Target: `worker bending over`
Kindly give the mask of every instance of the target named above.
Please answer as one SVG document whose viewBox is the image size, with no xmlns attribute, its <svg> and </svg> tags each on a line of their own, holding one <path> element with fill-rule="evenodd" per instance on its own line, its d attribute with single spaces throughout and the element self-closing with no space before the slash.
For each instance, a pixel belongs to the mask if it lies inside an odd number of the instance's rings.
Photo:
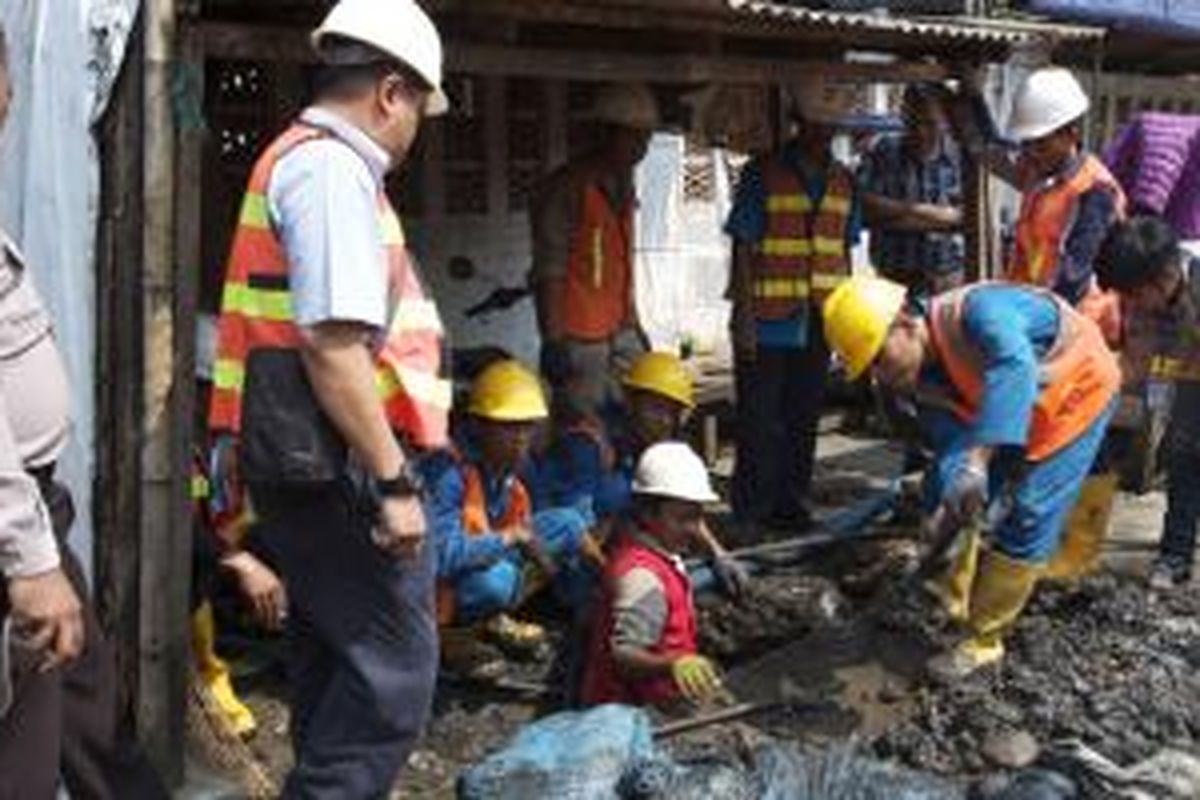
<svg viewBox="0 0 1200 800">
<path fill-rule="evenodd" d="M 564 567 L 568 572 L 587 526 L 584 517 L 574 509 L 551 509 L 534 514 L 528 492 L 517 471 L 527 454 L 536 425 L 547 417 L 547 406 L 537 377 L 513 359 L 495 362 L 477 377 L 470 392 L 468 429 L 454 449 L 432 457 L 426 468 L 431 490 L 430 515 L 437 550 L 438 616 L 441 626 L 487 623 L 488 630 L 509 644 L 534 644 L 544 637 L 539 627 L 517 623 L 506 614 Z"/>
<path fill-rule="evenodd" d="M 693 378 L 684 363 L 673 353 L 654 351 L 641 355 L 623 378 L 624 402 L 606 425 L 598 415 L 580 413 L 568 404 L 557 405 L 551 443 L 545 454 L 537 460 L 534 497 L 536 507 L 574 507 L 583 510 L 593 522 L 598 541 L 606 540 L 614 521 L 631 509 L 634 469 L 641 454 L 653 444 L 682 437 L 684 422 L 695 404 Z M 708 526 L 701 521 L 695 545 L 711 558 L 713 572 L 722 588 L 733 597 L 741 594 L 747 583 L 746 573 L 730 556 Z"/>
<path fill-rule="evenodd" d="M 1167 473 L 1167 504 L 1159 553 L 1150 573 L 1150 586 L 1162 590 L 1186 583 L 1191 578 L 1200 510 L 1200 309 L 1200 260 L 1185 251 L 1171 228 L 1158 217 L 1136 217 L 1113 228 L 1096 261 L 1100 286 L 1119 292 L 1130 319 L 1130 331 L 1145 330 L 1146 337 L 1132 336 L 1124 351 L 1125 363 L 1133 379 L 1148 375 L 1153 380 L 1173 383 L 1168 427 L 1160 448 Z"/>
<path fill-rule="evenodd" d="M 1061 531 L 1101 443 L 1120 383 L 1120 372 L 1096 325 L 1047 290 L 1002 283 L 982 283 L 938 295 L 927 302 L 907 306 L 903 285 L 876 278 L 856 278 L 833 292 L 825 306 L 826 335 L 852 379 L 868 373 L 887 388 L 912 395 L 938 460 L 930 477 L 942 510 L 967 531 L 979 530 L 972 522 L 986 509 L 990 495 L 996 495 L 1006 512 L 992 530 L 993 546 L 982 553 L 977 533 L 969 535 L 940 588 L 950 617 L 965 621 L 970 635 L 953 650 L 935 657 L 929 666 L 934 677 L 952 681 L 1003 658 L 1002 637 L 1025 605 L 1044 566 L 1058 548 Z"/>
<path fill-rule="evenodd" d="M 704 519 L 703 505 L 717 500 L 703 462 L 687 445 L 680 442 L 662 442 L 649 447 L 639 459 L 633 483 L 632 513 L 616 535 L 605 571 L 601 598 L 591 636 L 581 695 L 585 706 L 613 702 L 664 707 L 682 698 L 695 701 L 707 700 L 722 692 L 719 674 L 713 663 L 697 653 L 697 632 L 691 584 L 679 553 L 696 537 Z"/>
</svg>

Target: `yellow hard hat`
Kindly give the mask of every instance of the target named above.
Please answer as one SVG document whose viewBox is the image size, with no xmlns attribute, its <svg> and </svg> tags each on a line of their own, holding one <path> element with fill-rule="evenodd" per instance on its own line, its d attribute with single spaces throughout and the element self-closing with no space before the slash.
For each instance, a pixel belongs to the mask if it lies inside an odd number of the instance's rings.
<svg viewBox="0 0 1200 800">
<path fill-rule="evenodd" d="M 867 370 L 878 355 L 887 337 L 889 330 L 905 303 L 906 290 L 903 285 L 884 279 L 872 277 L 856 277 L 843 282 L 827 299 L 823 307 L 825 337 L 829 345 L 845 365 L 848 379 L 855 380 Z"/>
<path fill-rule="evenodd" d="M 495 362 L 481 372 L 472 385 L 468 410 L 470 414 L 485 419 L 501 422 L 517 422 L 538 420 L 548 417 L 548 410 L 540 382 L 537 376 L 518 361 L 509 359 Z"/>
<path fill-rule="evenodd" d="M 688 370 L 677 356 L 668 352 L 647 352 L 639 357 L 633 364 L 623 383 L 626 388 L 642 390 L 661 395 L 677 402 L 688 408 L 694 407 L 694 382 Z"/>
</svg>

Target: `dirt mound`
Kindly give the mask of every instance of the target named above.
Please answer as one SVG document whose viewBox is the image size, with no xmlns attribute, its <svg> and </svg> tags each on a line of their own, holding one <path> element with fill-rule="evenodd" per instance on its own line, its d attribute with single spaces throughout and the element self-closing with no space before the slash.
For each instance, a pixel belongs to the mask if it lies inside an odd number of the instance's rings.
<svg viewBox="0 0 1200 800">
<path fill-rule="evenodd" d="M 1041 742 L 1077 738 L 1122 764 L 1144 759 L 1167 745 L 1192 750 L 1200 743 L 1200 591 L 1192 589 L 1164 596 L 1151 594 L 1139 580 L 1105 573 L 1087 580 L 1076 588 L 1041 587 L 1008 640 L 1009 654 L 1002 666 L 948 688 L 928 688 L 920 694 L 915 715 L 874 740 L 876 754 L 896 758 L 912 766 L 948 774 L 977 774 L 986 770 L 982 748 L 986 741 L 1024 730 Z M 916 601 L 896 599 L 876 620 L 882 628 L 920 630 L 935 644 L 946 645 L 947 637 L 931 625 L 929 613 L 920 610 Z"/>
</svg>

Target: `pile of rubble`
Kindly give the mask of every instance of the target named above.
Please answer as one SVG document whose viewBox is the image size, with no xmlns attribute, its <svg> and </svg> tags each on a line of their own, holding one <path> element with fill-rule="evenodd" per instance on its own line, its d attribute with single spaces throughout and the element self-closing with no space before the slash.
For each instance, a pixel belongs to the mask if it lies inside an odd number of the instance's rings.
<svg viewBox="0 0 1200 800">
<path fill-rule="evenodd" d="M 1200 591 L 1192 590 L 1157 596 L 1134 578 L 1105 574 L 1088 579 L 1077 587 L 1042 587 L 1009 638 L 1009 654 L 1002 667 L 950 687 L 929 687 L 919 694 L 916 714 L 875 739 L 874 752 L 918 768 L 945 774 L 979 774 L 996 765 L 1021 766 L 1036 757 L 1039 744 L 1069 739 L 1081 741 L 1120 763 L 1139 762 L 1166 746 L 1195 751 L 1200 742 Z M 929 625 L 930 615 L 914 599 L 897 597 L 875 621 L 884 628 L 922 629 L 932 645 L 945 645 L 947 635 Z"/>
</svg>

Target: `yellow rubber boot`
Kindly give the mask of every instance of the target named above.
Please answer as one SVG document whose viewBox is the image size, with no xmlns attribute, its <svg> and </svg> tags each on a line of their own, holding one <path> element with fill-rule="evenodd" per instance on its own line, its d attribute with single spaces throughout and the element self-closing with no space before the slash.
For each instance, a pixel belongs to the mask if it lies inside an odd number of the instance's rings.
<svg viewBox="0 0 1200 800">
<path fill-rule="evenodd" d="M 253 734 L 257 726 L 253 713 L 237 696 L 233 688 L 228 665 L 215 651 L 215 626 L 211 603 L 205 602 L 194 613 L 192 619 L 192 637 L 193 651 L 199 677 L 210 694 L 222 718 L 219 722 L 221 726 L 236 736 L 245 738 Z"/>
<path fill-rule="evenodd" d="M 1050 579 L 1074 580 L 1094 572 L 1099 565 L 1102 546 L 1108 530 L 1118 485 L 1118 476 L 1112 473 L 1090 476 L 1084 483 L 1077 501 L 1068 519 L 1060 547 L 1047 567 L 1043 576 Z"/>
<path fill-rule="evenodd" d="M 1042 565 L 1012 558 L 993 550 L 981 555 L 978 574 L 972 588 L 968 624 L 972 634 L 956 647 L 930 660 L 928 670 L 932 677 L 947 683 L 961 680 L 982 667 L 999 662 L 1004 656 L 1003 636 L 1016 620 L 1031 595 L 1042 570 Z"/>
<path fill-rule="evenodd" d="M 926 589 L 938 599 L 951 620 L 959 624 L 967 622 L 969 613 L 971 589 L 976 575 L 979 557 L 981 538 L 978 529 L 973 529 L 963 534 L 963 540 L 948 569 L 941 575 L 925 583 Z"/>
</svg>

